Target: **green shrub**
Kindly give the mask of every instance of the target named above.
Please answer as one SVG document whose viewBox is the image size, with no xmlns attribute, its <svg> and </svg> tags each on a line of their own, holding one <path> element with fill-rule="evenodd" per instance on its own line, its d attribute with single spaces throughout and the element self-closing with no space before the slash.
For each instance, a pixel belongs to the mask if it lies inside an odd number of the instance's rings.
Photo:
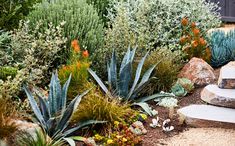
<svg viewBox="0 0 235 146">
<path fill-rule="evenodd" d="M 155 79 L 151 81 L 149 85 L 147 86 L 143 92 L 145 94 L 151 94 L 156 93 L 162 91 L 169 91 L 174 82 L 177 80 L 177 76 L 183 64 L 182 61 L 183 55 L 182 57 L 181 51 L 177 51 L 173 52 L 168 49 L 164 48 L 159 48 L 152 52 L 151 52 L 147 59 L 143 70 L 147 70 L 147 68 L 149 65 L 150 64 L 154 64 L 158 62 L 159 62 L 157 66 L 155 67 L 154 72 L 152 76 L 156 78 Z"/>
<path fill-rule="evenodd" d="M 0 67 L 0 79 L 5 80 L 6 80 L 9 75 L 10 77 L 13 78 L 16 76 L 18 69 L 13 67 L 5 66 L 7 67 Z"/>
<path fill-rule="evenodd" d="M 42 0 L 0 0 L 0 10 L 1 8 L 0 15 L 0 29 L 12 30 L 13 29 L 18 27 L 19 21 L 25 17 L 32 9 L 34 4 L 41 1 Z"/>
<path fill-rule="evenodd" d="M 95 8 L 97 9 L 99 15 L 103 20 L 104 23 L 107 22 L 107 18 L 106 17 L 108 13 L 108 9 L 110 6 L 113 0 L 87 0 L 88 5 L 89 4 L 92 4 L 94 7 Z"/>
<path fill-rule="evenodd" d="M 46 84 L 49 80 L 48 78 L 51 70 L 57 66 L 57 60 L 59 60 L 60 52 L 65 48 L 65 44 L 66 40 L 61 34 L 63 30 L 61 25 L 54 27 L 50 24 L 49 27 L 44 33 L 40 33 L 38 29 L 39 29 L 41 25 L 39 22 L 33 31 L 30 31 L 28 22 L 19 24 L 19 29 L 14 30 L 11 34 L 10 53 L 6 52 L 4 53 L 12 58 L 10 65 L 20 68 L 15 77 L 4 81 L 4 82 L 0 80 L 0 97 L 17 97 L 17 96 L 21 90 L 22 83 L 26 82 L 26 81 L 30 84 Z M 7 63 L 3 65 L 8 65 Z"/>
<path fill-rule="evenodd" d="M 63 36 L 68 38 L 68 48 L 70 43 L 73 39 L 78 39 L 80 43 L 82 49 L 87 49 L 91 54 L 98 48 L 102 47 L 103 41 L 103 24 L 98 15 L 98 14 L 92 5 L 88 5 L 85 0 L 54 0 L 50 2 L 44 0 L 42 3 L 37 5 L 34 11 L 31 12 L 27 18 L 30 20 L 33 29 L 37 21 L 42 20 L 43 26 L 41 27 L 42 31 L 47 29 L 49 23 L 51 22 L 55 26 L 59 25 L 63 20 L 65 23 L 64 27 L 65 29 Z"/>
<path fill-rule="evenodd" d="M 230 61 L 235 60 L 235 30 L 233 30 L 227 33 L 227 34 L 224 32 L 220 30 L 216 30 L 216 31 L 211 32 L 209 36 L 211 51 L 211 56 L 212 54 L 211 61 L 211 65 L 214 67 L 218 67 L 223 65 L 229 62 Z"/>
<path fill-rule="evenodd" d="M 179 39 L 182 33 L 181 30 L 181 19 L 185 17 L 190 18 L 190 20 L 194 22 L 198 22 L 198 27 L 203 33 L 209 29 L 220 25 L 220 19 L 219 14 L 215 10 L 219 7 L 213 3 L 207 3 L 203 0 L 136 0 L 120 1 L 116 0 L 113 5 L 113 7 L 109 9 L 108 17 L 109 21 L 109 26 L 106 31 L 105 43 L 105 47 L 100 49 L 95 55 L 96 55 L 95 61 L 102 60 L 106 55 L 111 53 L 114 48 L 118 55 L 122 55 L 126 52 L 126 48 L 130 45 L 133 46 L 138 45 L 139 49 L 136 53 L 144 52 L 148 50 L 153 50 L 157 47 L 167 46 L 170 49 L 181 49 L 179 45 Z M 98 65 L 94 65 L 95 70 L 99 70 L 99 72 L 104 72 L 105 67 L 105 61 L 99 62 L 99 67 L 95 67 Z M 104 66 L 102 69 L 100 66 Z"/>
<path fill-rule="evenodd" d="M 7 32 L 0 30 L 0 65 L 3 66 L 6 64 L 9 64 L 13 60 L 11 56 L 11 52 L 10 45 L 11 37 L 9 32 Z"/>
</svg>

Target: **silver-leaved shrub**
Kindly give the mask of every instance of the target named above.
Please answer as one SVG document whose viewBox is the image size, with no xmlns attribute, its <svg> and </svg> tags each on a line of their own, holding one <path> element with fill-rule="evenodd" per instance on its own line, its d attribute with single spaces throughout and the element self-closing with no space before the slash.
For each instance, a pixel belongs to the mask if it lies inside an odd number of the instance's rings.
<svg viewBox="0 0 235 146">
<path fill-rule="evenodd" d="M 42 34 L 39 30 L 42 24 L 42 23 L 38 22 L 36 26 L 33 30 L 29 29 L 29 22 L 21 22 L 18 29 L 14 30 L 15 31 L 10 32 L 11 40 L 10 45 L 10 51 L 4 54 L 10 56 L 11 60 L 7 62 L 4 66 L 13 66 L 19 69 L 14 78 L 9 76 L 6 81 L 0 80 L 0 97 L 16 97 L 21 90 L 22 84 L 26 82 L 26 81 L 30 84 L 34 85 L 39 84 L 45 84 L 50 79 L 48 75 L 49 75 L 52 68 L 54 68 L 61 55 L 60 54 L 61 51 L 66 48 L 66 41 L 67 39 L 62 36 L 63 28 L 63 24 L 61 24 L 56 27 L 50 24 L 48 28 Z"/>
<path fill-rule="evenodd" d="M 104 60 L 106 54 L 110 54 L 114 48 L 119 55 L 123 55 L 129 45 L 133 46 L 138 45 L 139 50 L 137 50 L 137 53 L 144 52 L 147 50 L 153 50 L 157 47 L 162 47 L 162 46 L 170 48 L 171 50 L 175 50 L 180 49 L 179 45 L 179 39 L 182 33 L 181 24 L 181 19 L 185 17 L 189 18 L 192 22 L 197 22 L 197 26 L 202 32 L 206 32 L 209 29 L 220 25 L 220 16 L 217 10 L 219 9 L 217 4 L 213 3 L 208 3 L 203 0 L 131 0 L 123 1 L 115 0 L 108 12 L 109 26 L 106 30 L 105 45 L 103 49 L 98 50 L 99 53 L 96 53 L 96 60 Z"/>
</svg>

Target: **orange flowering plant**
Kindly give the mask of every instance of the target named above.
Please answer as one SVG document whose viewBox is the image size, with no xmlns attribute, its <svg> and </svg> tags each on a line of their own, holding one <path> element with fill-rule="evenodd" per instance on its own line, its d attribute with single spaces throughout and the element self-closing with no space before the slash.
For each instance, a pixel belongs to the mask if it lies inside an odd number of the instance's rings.
<svg viewBox="0 0 235 146">
<path fill-rule="evenodd" d="M 188 18 L 184 18 L 181 20 L 181 24 L 183 29 L 182 34 L 180 40 L 179 40 L 184 52 L 187 54 L 189 59 L 193 58 L 191 57 L 196 57 L 201 58 L 208 62 L 210 62 L 211 57 L 211 53 L 206 40 L 202 37 L 202 33 L 198 27 L 197 26 L 195 22 L 189 22 Z"/>
<path fill-rule="evenodd" d="M 73 40 L 71 43 L 71 54 L 67 62 L 67 65 L 62 66 L 59 70 L 58 75 L 63 84 L 69 76 L 71 73 L 72 75 L 72 76 L 69 89 L 68 90 L 68 97 L 73 97 L 82 92 L 85 91 L 86 87 L 88 84 L 88 74 L 87 70 L 90 66 L 89 58 L 89 54 L 87 50 L 81 50 L 78 40 Z"/>
</svg>

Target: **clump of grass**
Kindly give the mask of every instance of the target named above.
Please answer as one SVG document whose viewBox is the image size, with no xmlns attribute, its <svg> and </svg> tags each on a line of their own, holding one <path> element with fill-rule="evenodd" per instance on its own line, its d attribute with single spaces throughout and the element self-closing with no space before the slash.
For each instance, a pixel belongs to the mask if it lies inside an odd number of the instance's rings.
<svg viewBox="0 0 235 146">
<path fill-rule="evenodd" d="M 12 118 L 13 120 L 15 116 L 16 118 L 16 111 L 12 102 L 11 101 L 6 99 L 0 98 L 0 139 L 5 139 L 10 137 L 12 133 L 14 133 L 17 129 L 17 124 L 16 126 L 14 122 L 12 122 Z"/>
<path fill-rule="evenodd" d="M 104 96 L 100 90 L 101 89 L 92 89 L 88 94 L 86 97 L 84 97 L 80 104 L 79 108 L 77 110 L 74 114 L 72 121 L 72 122 L 76 123 L 76 121 L 84 121 L 93 119 L 94 120 L 107 121 L 107 125 L 111 125 L 116 121 L 124 122 L 126 117 L 130 115 L 135 113 L 130 107 L 130 105 L 126 103 L 122 103 L 116 98 L 111 99 L 107 97 Z"/>
<path fill-rule="evenodd" d="M 46 133 L 41 130 L 37 129 L 35 129 L 35 135 L 33 135 L 30 133 L 26 131 L 20 131 L 17 135 L 17 137 L 16 144 L 22 146 L 60 146 L 64 145 L 64 143 L 61 139 L 57 140 L 52 139 L 47 135 L 46 134 Z"/>
<path fill-rule="evenodd" d="M 171 87 L 173 83 L 177 80 L 177 76 L 179 72 L 182 67 L 182 57 L 183 57 L 181 52 L 172 52 L 171 50 L 162 48 L 161 49 L 157 49 L 156 51 L 151 52 L 148 58 L 146 59 L 144 68 L 147 69 L 148 65 L 158 63 L 158 64 L 154 70 L 153 77 L 155 77 L 145 89 L 143 92 L 146 93 L 151 94 L 162 91 L 168 91 Z"/>
</svg>

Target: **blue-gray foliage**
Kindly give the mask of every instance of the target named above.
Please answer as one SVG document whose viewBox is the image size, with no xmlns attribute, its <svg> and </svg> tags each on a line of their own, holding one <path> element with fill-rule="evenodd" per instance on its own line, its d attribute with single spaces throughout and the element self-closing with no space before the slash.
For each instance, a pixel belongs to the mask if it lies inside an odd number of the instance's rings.
<svg viewBox="0 0 235 146">
<path fill-rule="evenodd" d="M 212 55 L 211 64 L 214 67 L 218 67 L 223 65 L 235 59 L 235 29 L 233 30 L 232 30 L 227 33 L 221 30 L 218 30 L 211 32 L 210 37 L 210 46 Z"/>
</svg>

